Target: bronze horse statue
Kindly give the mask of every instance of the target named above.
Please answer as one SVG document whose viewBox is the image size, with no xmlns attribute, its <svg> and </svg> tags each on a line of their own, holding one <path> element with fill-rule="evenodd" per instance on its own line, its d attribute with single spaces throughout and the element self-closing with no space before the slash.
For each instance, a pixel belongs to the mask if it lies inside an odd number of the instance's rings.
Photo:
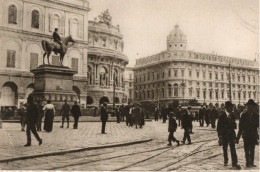
<svg viewBox="0 0 260 172">
<path fill-rule="evenodd" d="M 67 52 L 68 48 L 68 43 L 71 42 L 75 43 L 75 42 L 72 37 L 71 35 L 70 35 L 65 38 L 61 38 L 63 45 L 63 49 L 61 49 L 60 45 L 58 43 L 51 41 L 42 40 L 42 46 L 44 51 L 45 51 L 43 55 L 43 64 L 45 64 L 45 57 L 47 54 L 48 64 L 50 64 L 49 59 L 49 57 L 52 51 L 56 53 L 59 53 L 60 55 L 60 66 L 63 66 L 63 61 L 64 57 Z"/>
</svg>

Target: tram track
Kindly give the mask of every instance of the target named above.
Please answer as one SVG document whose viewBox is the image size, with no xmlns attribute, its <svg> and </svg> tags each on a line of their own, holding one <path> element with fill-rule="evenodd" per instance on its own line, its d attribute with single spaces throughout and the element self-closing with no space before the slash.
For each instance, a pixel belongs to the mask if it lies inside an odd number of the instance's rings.
<svg viewBox="0 0 260 172">
<path fill-rule="evenodd" d="M 77 161 L 76 163 L 71 163 L 64 165 L 52 168 L 47 169 L 50 170 L 54 170 L 63 169 L 69 167 L 77 166 L 82 165 L 93 163 L 96 163 L 101 161 L 105 161 L 113 159 L 118 159 L 118 158 L 134 156 L 135 155 L 148 153 L 162 150 L 164 151 L 157 153 L 142 160 L 126 166 L 121 168 L 115 169 L 112 171 L 117 171 L 125 169 L 131 166 L 133 166 L 149 160 L 156 157 L 161 155 L 162 154 L 174 149 L 181 146 L 170 147 L 166 146 L 168 147 L 157 148 L 152 150 L 141 151 L 133 153 L 125 154 L 117 156 L 114 156 L 106 158 L 102 158 L 95 160 L 91 160 L 89 161 L 85 158 L 80 162 Z M 193 144 L 199 143 L 207 141 L 212 141 L 216 139 L 207 139 L 209 140 L 205 140 L 194 142 Z M 164 150 L 165 149 L 167 150 Z"/>
</svg>

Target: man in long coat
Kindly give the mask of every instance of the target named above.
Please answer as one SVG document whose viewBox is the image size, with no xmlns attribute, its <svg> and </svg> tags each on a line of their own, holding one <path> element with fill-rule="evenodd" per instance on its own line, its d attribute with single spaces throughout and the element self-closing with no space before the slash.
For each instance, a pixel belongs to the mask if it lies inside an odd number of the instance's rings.
<svg viewBox="0 0 260 172">
<path fill-rule="evenodd" d="M 238 143 L 241 136 L 242 135 L 244 142 L 244 147 L 246 162 L 246 166 L 249 167 L 257 167 L 254 165 L 255 145 L 256 144 L 258 135 L 257 129 L 259 128 L 259 113 L 258 115 L 255 111 L 254 113 L 254 107 L 258 105 L 253 101 L 255 100 L 250 99 L 246 105 L 247 105 L 247 111 L 243 113 L 242 113 L 239 124 L 239 130 L 237 138 L 237 143 Z"/>
<path fill-rule="evenodd" d="M 188 144 L 191 144 L 190 134 L 190 130 L 192 126 L 192 122 L 187 110 L 184 110 L 183 114 L 182 115 L 182 127 L 184 130 L 184 136 L 182 142 L 184 145 L 187 138 L 188 141 Z"/>
<path fill-rule="evenodd" d="M 36 130 L 36 127 L 38 120 L 39 113 L 37 105 L 33 102 L 33 97 L 30 95 L 27 99 L 28 106 L 27 104 L 26 120 L 27 128 L 26 127 L 27 140 L 27 144 L 23 145 L 26 147 L 31 146 L 31 132 L 32 132 L 38 141 L 40 146 L 42 144 L 42 140 L 39 136 Z"/>
<path fill-rule="evenodd" d="M 108 119 L 107 104 L 105 103 L 103 103 L 103 107 L 102 105 L 100 112 L 101 114 L 102 128 L 101 133 L 103 134 L 107 134 L 105 132 L 105 129 L 106 123 Z"/>
<path fill-rule="evenodd" d="M 235 145 L 236 137 L 235 129 L 236 129 L 235 115 L 233 112 L 233 105 L 230 101 L 226 101 L 228 102 L 225 102 L 225 111 L 220 115 L 217 126 L 217 130 L 219 139 L 220 140 L 219 143 L 222 143 L 224 156 L 224 165 L 226 166 L 228 163 L 228 154 L 227 149 L 228 151 L 228 144 L 230 147 L 231 154 L 232 160 L 232 166 L 236 169 L 240 169 L 241 167 L 236 163 L 238 163 Z"/>
<path fill-rule="evenodd" d="M 81 112 L 80 107 L 77 103 L 77 101 L 75 101 L 73 106 L 72 107 L 71 112 L 74 118 L 74 122 L 73 129 L 78 129 L 78 122 L 80 115 L 81 117 Z"/>
</svg>

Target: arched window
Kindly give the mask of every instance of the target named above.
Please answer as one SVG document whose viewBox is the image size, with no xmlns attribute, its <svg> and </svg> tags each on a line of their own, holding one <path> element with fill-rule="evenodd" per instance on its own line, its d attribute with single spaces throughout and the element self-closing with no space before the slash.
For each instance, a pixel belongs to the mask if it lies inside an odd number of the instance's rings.
<svg viewBox="0 0 260 172">
<path fill-rule="evenodd" d="M 32 16 L 31 27 L 34 28 L 39 29 L 39 12 L 37 10 L 33 10 L 32 12 Z"/>
<path fill-rule="evenodd" d="M 174 96 L 178 96 L 178 84 L 174 84 Z"/>
<path fill-rule="evenodd" d="M 59 27 L 60 29 L 60 18 L 56 13 L 53 18 L 53 24 L 54 28 L 58 28 L 60 31 Z"/>
<path fill-rule="evenodd" d="M 17 24 L 17 9 L 15 5 L 10 5 L 8 11 L 8 23 L 11 24 Z"/>
</svg>

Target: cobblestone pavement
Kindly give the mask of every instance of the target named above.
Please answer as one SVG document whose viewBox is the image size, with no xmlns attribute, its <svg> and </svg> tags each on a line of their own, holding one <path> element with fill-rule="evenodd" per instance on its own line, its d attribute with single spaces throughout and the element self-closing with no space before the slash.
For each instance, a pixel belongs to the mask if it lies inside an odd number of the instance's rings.
<svg viewBox="0 0 260 172">
<path fill-rule="evenodd" d="M 150 131 L 152 125 L 147 125 L 142 129 L 136 129 L 133 127 L 127 127 L 124 122 L 119 123 L 113 122 L 108 122 L 106 125 L 106 134 L 101 134 L 101 122 L 80 122 L 77 130 L 72 129 L 73 123 L 70 123 L 70 128 L 64 128 L 60 128 L 61 123 L 54 123 L 54 127 L 52 132 L 48 133 L 44 131 L 38 132 L 40 136 L 43 140 L 43 144 L 39 147 L 38 142 L 32 134 L 32 147 L 24 147 L 27 141 L 26 138 L 26 132 L 22 132 L 21 129 L 20 124 L 16 123 L 3 123 L 3 129 L 0 129 L 0 160 L 5 159 L 24 156 L 47 153 L 48 152 L 54 152 L 67 150 L 72 149 L 80 148 L 93 147 L 111 144 L 116 144 L 135 141 L 140 140 L 147 139 L 147 135 L 146 133 Z M 65 122 L 65 127 L 68 125 Z"/>
<path fill-rule="evenodd" d="M 217 135 L 216 131 L 208 127 L 200 128 L 196 121 L 194 124 L 194 134 L 191 135 L 192 145 L 183 145 L 178 146 L 174 143 L 172 147 L 167 146 L 167 124 L 155 121 L 147 123 L 144 129 L 135 129 L 126 127 L 129 132 L 130 137 L 132 137 L 138 133 L 139 136 L 144 135 L 154 140 L 151 142 L 128 146 L 102 149 L 103 150 L 91 150 L 74 153 L 70 153 L 62 155 L 44 157 L 17 161 L 6 163 L 0 163 L 1 169 L 36 170 L 89 170 L 93 171 L 98 170 L 134 171 L 139 170 L 166 171 L 171 170 L 183 171 L 192 170 L 198 171 L 205 170 L 215 171 L 213 170 L 232 170 L 231 161 L 230 161 L 228 166 L 223 166 L 223 159 L 222 148 L 218 146 Z M 243 147 L 243 142 L 241 138 L 240 144 L 236 145 L 237 148 L 238 160 L 243 170 L 251 170 L 258 171 L 259 165 L 259 146 L 256 146 L 256 151 L 255 160 L 256 168 L 246 168 Z M 175 135 L 180 141 L 183 136 L 183 131 L 179 127 Z M 111 126 L 116 125 L 120 128 L 122 124 L 123 132 L 125 128 L 123 124 L 111 123 Z M 36 147 L 35 145 L 32 150 Z"/>
</svg>

